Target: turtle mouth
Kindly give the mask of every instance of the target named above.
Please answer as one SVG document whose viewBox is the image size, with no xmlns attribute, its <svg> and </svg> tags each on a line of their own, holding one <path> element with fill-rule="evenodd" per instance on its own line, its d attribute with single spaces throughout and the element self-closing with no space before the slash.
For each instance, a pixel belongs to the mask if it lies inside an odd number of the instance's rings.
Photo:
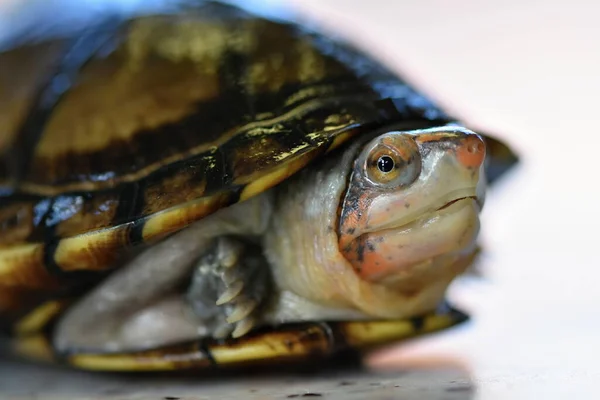
<svg viewBox="0 0 600 400">
<path fill-rule="evenodd" d="M 443 218 L 457 212 L 464 207 L 466 203 L 470 202 L 478 204 L 479 209 L 481 208 L 477 196 L 462 196 L 449 201 L 447 201 L 440 206 L 428 211 L 405 223 L 394 228 L 393 229 L 397 231 L 404 231 L 412 228 L 418 225 L 423 225 L 437 218 Z"/>
<path fill-rule="evenodd" d="M 463 207 L 466 202 L 471 202 L 476 203 L 479 210 L 482 210 L 482 200 L 477 195 L 476 188 L 468 188 L 466 189 L 460 189 L 447 194 L 436 201 L 424 205 L 415 209 L 410 214 L 404 214 L 395 218 L 393 217 L 384 225 L 368 231 L 375 231 L 394 230 L 396 231 L 410 229 L 416 223 L 423 222 L 452 213 Z"/>
<path fill-rule="evenodd" d="M 481 203 L 478 198 L 477 196 L 465 196 L 450 201 L 446 203 L 440 207 L 435 210 L 436 211 L 441 211 L 448 208 L 454 204 L 463 200 L 471 199 L 475 201 L 481 208 Z"/>
</svg>

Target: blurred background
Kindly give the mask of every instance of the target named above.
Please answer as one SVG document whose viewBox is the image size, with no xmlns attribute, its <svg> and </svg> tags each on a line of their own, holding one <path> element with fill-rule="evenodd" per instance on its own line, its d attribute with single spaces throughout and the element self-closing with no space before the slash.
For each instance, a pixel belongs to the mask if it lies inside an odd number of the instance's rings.
<svg viewBox="0 0 600 400">
<path fill-rule="evenodd" d="M 434 392 L 410 391 L 459 381 L 467 385 L 464 392 L 439 392 L 453 398 L 502 399 L 529 399 L 598 398 L 600 373 L 600 263 L 598 254 L 600 185 L 600 110 L 600 26 L 597 22 L 600 3 L 583 0 L 512 0 L 480 2 L 475 0 L 367 1 L 350 0 L 230 1 L 260 7 L 266 14 L 283 5 L 292 7 L 307 19 L 346 36 L 396 69 L 472 128 L 490 131 L 513 146 L 521 158 L 521 164 L 490 191 L 483 214 L 482 240 L 485 251 L 480 264 L 483 277 L 460 279 L 451 289 L 450 300 L 473 315 L 473 320 L 460 328 L 372 354 L 368 362 L 376 369 L 400 368 L 407 373 L 386 382 L 401 383 L 407 392 L 385 392 L 387 397 L 430 398 Z M 75 25 L 104 12 L 128 12 L 143 3 L 150 10 L 161 2 L 157 0 L 135 1 L 0 0 L 0 42 L 36 32 L 41 23 Z M 51 377 L 54 389 L 61 387 L 56 379 L 69 379 L 67 375 L 27 366 L 18 368 L 6 367 L 0 374 L 0 388 L 15 387 L 9 374 L 24 379 L 34 373 Z M 311 383 L 303 381 L 297 384 L 310 388 Z M 85 377 L 84 382 L 104 379 Z M 223 399 L 233 392 L 223 392 Z"/>
</svg>

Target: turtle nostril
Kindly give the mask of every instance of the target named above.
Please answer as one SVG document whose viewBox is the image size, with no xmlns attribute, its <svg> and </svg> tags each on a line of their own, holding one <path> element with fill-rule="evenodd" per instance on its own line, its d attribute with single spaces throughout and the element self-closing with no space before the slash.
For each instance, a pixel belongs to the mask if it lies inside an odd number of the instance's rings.
<svg viewBox="0 0 600 400">
<path fill-rule="evenodd" d="M 469 135 L 457 148 L 456 152 L 458 161 L 466 167 L 473 168 L 479 167 L 484 161 L 486 151 L 485 144 L 481 138 L 477 135 Z"/>
<path fill-rule="evenodd" d="M 470 143 L 467 150 L 471 153 L 478 153 L 484 151 L 484 146 L 482 142 L 477 141 L 476 143 Z"/>
</svg>

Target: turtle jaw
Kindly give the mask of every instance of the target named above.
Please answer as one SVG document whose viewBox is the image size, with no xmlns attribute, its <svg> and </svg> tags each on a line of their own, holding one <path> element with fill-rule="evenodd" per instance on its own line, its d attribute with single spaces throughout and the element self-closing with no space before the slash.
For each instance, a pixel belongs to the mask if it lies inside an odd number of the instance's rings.
<svg viewBox="0 0 600 400">
<path fill-rule="evenodd" d="M 413 209 L 407 214 L 395 212 L 396 207 L 406 207 L 404 201 L 402 205 L 389 205 L 386 207 L 380 207 L 380 212 L 387 222 L 373 226 L 367 226 L 363 233 L 379 232 L 387 230 L 398 230 L 407 229 L 417 221 L 421 220 L 430 219 L 439 214 L 443 214 L 444 210 L 449 208 L 456 203 L 472 200 L 478 206 L 477 213 L 479 213 L 483 205 L 483 199 L 478 196 L 478 189 L 474 187 L 454 190 L 434 201 L 411 208 Z M 377 208 L 377 203 L 372 205 Z"/>
<path fill-rule="evenodd" d="M 458 270 L 455 264 L 464 258 L 469 257 L 474 250 L 479 228 L 479 215 L 480 207 L 475 196 L 465 196 L 448 201 L 430 211 L 418 214 L 409 220 L 392 221 L 384 226 L 363 233 L 351 243 L 361 267 L 356 270 L 361 278 L 370 282 L 384 284 L 399 290 L 419 291 L 429 282 L 434 282 L 439 278 L 446 279 L 448 273 L 455 275 L 463 271 L 461 266 Z"/>
</svg>

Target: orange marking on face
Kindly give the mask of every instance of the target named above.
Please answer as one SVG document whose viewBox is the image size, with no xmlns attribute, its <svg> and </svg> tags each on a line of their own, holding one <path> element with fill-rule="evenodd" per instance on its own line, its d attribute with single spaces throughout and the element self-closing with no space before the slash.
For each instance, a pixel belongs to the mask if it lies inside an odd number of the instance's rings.
<svg viewBox="0 0 600 400">
<path fill-rule="evenodd" d="M 356 202 L 353 206 L 345 205 L 342 211 L 339 238 L 339 247 L 344 254 L 346 248 L 356 237 L 355 232 L 361 232 L 364 228 L 366 224 L 366 213 L 372 200 L 371 196 L 366 193 L 360 195 Z"/>
<path fill-rule="evenodd" d="M 358 239 L 364 242 L 360 272 L 358 273 L 361 278 L 371 281 L 374 280 L 379 276 L 388 274 L 391 268 L 395 268 L 390 262 L 391 256 L 388 249 L 386 249 L 387 246 L 383 243 L 374 244 L 364 239 Z"/>
<path fill-rule="evenodd" d="M 397 247 L 395 243 L 385 240 L 385 237 L 374 234 L 368 234 L 356 239 L 353 249 L 353 257 L 352 264 L 358 266 L 357 271 L 358 275 L 365 280 L 373 282 L 384 278 L 393 273 L 399 273 L 402 265 L 402 249 Z"/>
<path fill-rule="evenodd" d="M 452 150 L 456 155 L 457 160 L 466 167 L 471 168 L 477 168 L 483 163 L 486 152 L 486 147 L 484 141 L 477 135 L 473 134 L 457 136 L 453 134 L 444 134 L 437 133 L 433 134 L 429 134 L 419 135 L 415 140 L 420 143 L 423 144 L 430 142 L 439 142 L 445 139 L 454 143 L 454 149 Z"/>
<path fill-rule="evenodd" d="M 459 146 L 457 146 L 456 153 L 457 160 L 466 167 L 473 168 L 479 167 L 483 162 L 485 157 L 486 151 L 485 143 L 483 141 L 478 135 L 469 135 L 468 137 L 464 138 Z"/>
</svg>

